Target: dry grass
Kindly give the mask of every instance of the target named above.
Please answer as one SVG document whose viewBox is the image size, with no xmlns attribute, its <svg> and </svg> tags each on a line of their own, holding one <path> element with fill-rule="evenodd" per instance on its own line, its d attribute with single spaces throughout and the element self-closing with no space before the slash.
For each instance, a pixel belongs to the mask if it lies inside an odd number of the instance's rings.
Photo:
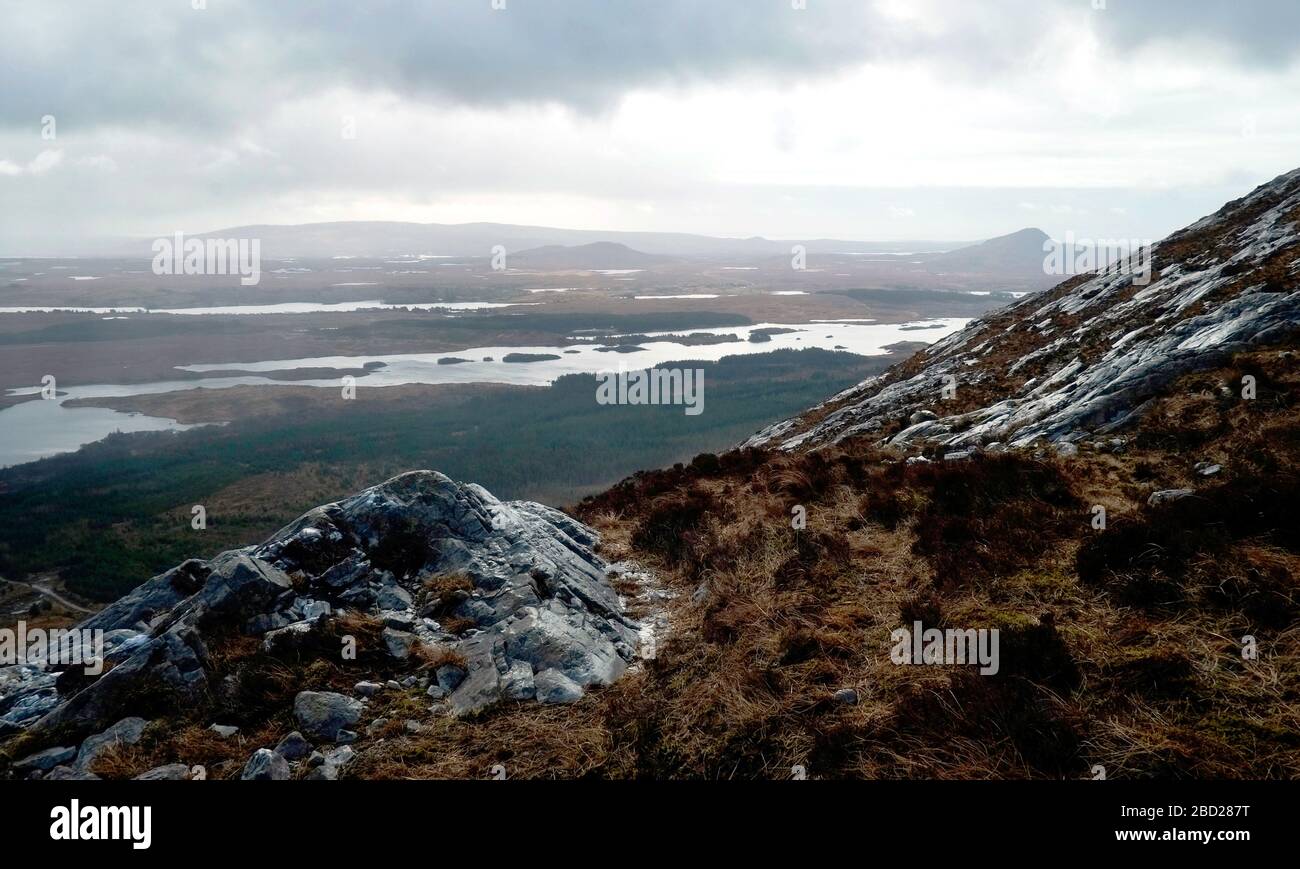
<svg viewBox="0 0 1300 869">
<path fill-rule="evenodd" d="M 1085 446 L 1076 460 L 1036 460 L 1024 454 L 913 467 L 861 443 L 794 456 L 738 451 L 636 476 L 578 507 L 578 515 L 601 531 L 608 559 L 638 559 L 675 595 L 665 603 L 673 629 L 652 660 L 571 707 L 507 704 L 469 722 L 436 713 L 420 689 L 379 692 L 360 726 L 388 719 L 360 741 L 349 775 L 366 778 L 490 778 L 499 765 L 509 778 L 789 778 L 797 765 L 814 778 L 1086 778 L 1101 763 L 1109 778 L 1300 777 L 1300 631 L 1296 571 L 1300 564 L 1300 527 L 1294 520 L 1300 449 L 1295 404 L 1300 372 L 1295 355 L 1269 350 L 1175 384 L 1118 454 Z M 345 663 L 313 649 L 275 658 L 240 637 L 213 643 L 219 683 L 234 687 L 150 730 L 141 745 L 104 756 L 102 773 L 120 778 L 166 762 L 205 763 L 214 777 L 235 777 L 250 752 L 293 729 L 286 712 L 296 690 L 348 690 L 357 679 L 401 677 L 378 649 L 378 624 L 361 621 L 334 628 L 361 637 L 359 660 Z M 919 619 L 928 627 L 998 628 L 1002 670 L 994 677 L 963 666 L 901 666 L 890 663 L 891 630 Z M 1254 403 L 1225 398 L 1218 387 L 1256 372 L 1262 390 Z M 1145 504 L 1150 491 L 1177 486 L 1197 489 L 1197 497 L 1154 509 Z M 430 578 L 425 603 L 454 597 L 464 583 L 454 576 Z M 242 725 L 246 740 L 219 740 L 203 728 L 213 720 Z M 1203 459 L 1225 465 L 1219 477 L 1199 478 L 1192 466 Z M 433 649 L 406 670 L 450 661 Z M 1107 507 L 1107 530 L 1091 527 L 1094 504 Z M 795 505 L 807 509 L 807 528 L 791 527 Z M 842 688 L 857 692 L 856 705 L 834 701 Z M 1258 646 L 1257 658 L 1242 657 L 1244 636 Z"/>
</svg>

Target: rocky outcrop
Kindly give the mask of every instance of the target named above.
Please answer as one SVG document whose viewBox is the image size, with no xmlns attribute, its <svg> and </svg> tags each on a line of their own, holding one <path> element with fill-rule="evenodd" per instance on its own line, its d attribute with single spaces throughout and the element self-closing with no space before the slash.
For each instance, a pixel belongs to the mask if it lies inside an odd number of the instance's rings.
<svg viewBox="0 0 1300 869">
<path fill-rule="evenodd" d="M 305 650 L 330 621 L 358 614 L 384 625 L 379 653 L 413 672 L 399 687 L 415 684 L 422 661 L 442 657 L 428 694 L 450 715 L 472 715 L 506 700 L 573 701 L 589 688 L 613 683 L 636 655 L 639 627 L 622 615 L 621 601 L 607 579 L 608 565 L 594 553 L 596 533 L 572 518 L 537 503 L 500 501 L 480 487 L 456 482 L 434 471 L 406 473 L 351 498 L 312 510 L 258 546 L 227 552 L 207 561 L 192 560 L 154 578 L 83 623 L 81 628 L 106 631 L 104 674 L 66 679 L 37 663 L 0 670 L 0 715 L 12 731 L 85 735 L 122 719 L 112 734 L 84 742 L 72 767 L 84 771 L 83 757 L 107 741 L 138 737 L 144 720 L 130 717 L 145 701 L 153 709 L 200 704 L 220 689 L 221 674 L 208 647 L 213 637 L 240 634 L 260 638 L 267 653 Z M 368 698 L 382 686 L 363 682 L 354 698 L 303 684 L 292 709 L 303 735 L 314 741 L 341 742 L 354 738 Z M 301 757 L 308 743 L 300 734 L 288 745 L 250 759 L 246 778 L 279 778 L 285 753 Z M 26 769 L 52 768 L 67 760 L 63 750 L 29 759 Z M 344 764 L 340 755 L 311 764 L 318 777 L 334 777 Z M 537 690 L 538 673 L 561 674 L 565 691 Z"/>
<path fill-rule="evenodd" d="M 1037 441 L 1075 441 L 1092 433 L 1116 431 L 1141 416 L 1148 401 L 1179 376 L 1222 364 L 1236 352 L 1283 342 L 1300 328 L 1300 169 L 1284 175 L 1151 248 L 1155 270 L 1146 284 L 1132 264 L 1070 280 L 986 317 L 930 347 L 915 359 L 836 397 L 806 419 L 786 420 L 760 432 L 743 444 L 788 450 L 834 443 L 853 436 L 875 437 L 895 447 L 931 443 L 952 448 L 1003 443 L 1018 447 Z"/>
</svg>

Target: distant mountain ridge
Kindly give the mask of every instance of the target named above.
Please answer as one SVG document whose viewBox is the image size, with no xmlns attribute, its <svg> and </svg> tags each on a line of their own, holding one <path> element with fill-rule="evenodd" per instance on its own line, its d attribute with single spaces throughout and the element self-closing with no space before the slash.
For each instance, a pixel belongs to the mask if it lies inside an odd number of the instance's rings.
<svg viewBox="0 0 1300 869">
<path fill-rule="evenodd" d="M 507 262 L 509 266 L 519 268 L 621 270 L 626 269 L 640 269 L 669 261 L 671 257 L 644 253 L 617 242 L 596 242 L 586 245 L 574 246 L 550 245 L 523 251 L 509 256 Z"/>
<path fill-rule="evenodd" d="M 1031 270 L 1042 270 L 1044 261 L 1051 248 L 1051 238 L 1039 228 L 1027 228 L 1022 230 L 969 246 L 941 253 L 927 258 L 927 262 L 933 265 L 940 265 L 952 271 Z"/>
<path fill-rule="evenodd" d="M 970 242 L 918 241 L 879 242 L 829 239 L 805 239 L 731 238 L 682 233 L 571 229 L 498 223 L 431 224 L 385 221 L 350 221 L 293 225 L 249 225 L 223 228 L 195 235 L 201 238 L 256 238 L 262 241 L 262 256 L 268 259 L 352 257 L 376 258 L 417 256 L 488 257 L 493 247 L 501 244 L 511 254 L 549 246 L 577 247 L 597 243 L 617 243 L 647 254 L 674 256 L 708 257 L 789 255 L 792 245 L 803 244 L 810 253 L 890 252 L 941 251 L 964 246 Z M 121 255 L 148 255 L 150 239 L 119 243 L 117 249 Z"/>
</svg>

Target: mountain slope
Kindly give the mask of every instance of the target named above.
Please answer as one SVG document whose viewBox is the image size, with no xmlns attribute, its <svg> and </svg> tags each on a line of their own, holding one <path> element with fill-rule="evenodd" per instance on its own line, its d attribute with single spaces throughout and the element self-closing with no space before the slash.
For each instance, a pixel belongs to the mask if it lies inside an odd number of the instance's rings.
<svg viewBox="0 0 1300 869">
<path fill-rule="evenodd" d="M 1086 275 L 985 318 L 896 368 L 720 456 L 702 456 L 689 466 L 640 474 L 581 506 L 578 514 L 602 532 L 611 557 L 640 559 L 674 592 L 673 634 L 636 693 L 651 698 L 635 707 L 643 742 L 616 748 L 660 775 L 787 778 L 797 766 L 809 777 L 1054 778 L 1295 778 L 1300 766 L 1300 532 L 1291 507 L 1300 496 L 1299 171 L 1283 176 L 1157 246 L 1155 281 L 1143 288 L 1126 276 Z M 1000 670 L 988 676 L 972 665 L 895 663 L 897 630 L 923 628 L 1000 635 Z M 600 718 L 615 733 L 629 722 L 625 696 Z M 946 376 L 955 376 L 956 395 L 944 401 Z"/>
<path fill-rule="evenodd" d="M 0 772 L 17 777 L 136 776 L 205 765 L 223 779 L 278 770 L 281 777 L 481 778 L 504 766 L 510 778 L 1300 778 L 1300 530 L 1300 312 L 1296 311 L 1300 170 L 1280 178 L 1159 244 L 1149 286 L 1124 275 L 1086 275 L 992 315 L 881 376 L 724 454 L 634 476 L 564 515 L 543 505 L 508 503 L 430 472 L 414 473 L 306 516 L 261 546 L 164 573 L 87 623 L 113 629 L 112 671 L 94 681 L 30 667 L 0 670 L 0 719 L 25 732 L 0 745 Z M 898 631 L 919 628 L 990 637 L 990 659 L 898 658 Z M 295 727 L 326 749 L 307 759 L 295 747 Z M 242 744 L 207 729 L 233 722 L 248 733 Z M 340 661 L 337 644 L 351 635 L 365 654 Z"/>
<path fill-rule="evenodd" d="M 1295 292 L 1300 258 L 1300 169 L 1278 178 L 1153 247 L 1151 283 L 1121 272 L 1081 276 L 986 317 L 924 351 L 908 363 L 835 399 L 821 419 L 782 422 L 756 435 L 747 445 L 778 444 L 785 449 L 838 441 L 851 436 L 882 437 L 897 445 L 930 441 L 954 447 L 1002 442 L 1023 445 L 1038 440 L 1078 440 L 1088 432 L 1118 429 L 1142 413 L 1143 405 L 1176 377 L 1218 364 L 1236 351 L 1278 342 L 1294 332 L 1300 322 L 1300 296 Z"/>
<path fill-rule="evenodd" d="M 1044 244 L 1051 240 L 1041 229 L 1027 228 L 1014 233 L 998 237 L 973 245 L 926 257 L 925 262 L 931 267 L 940 267 L 952 271 L 1023 273 L 1030 274 L 1041 273 L 1046 252 Z"/>
</svg>

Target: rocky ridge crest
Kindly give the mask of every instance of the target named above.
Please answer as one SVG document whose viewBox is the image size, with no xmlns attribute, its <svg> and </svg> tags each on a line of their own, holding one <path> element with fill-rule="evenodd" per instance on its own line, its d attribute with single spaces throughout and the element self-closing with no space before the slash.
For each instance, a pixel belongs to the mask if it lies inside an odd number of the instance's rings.
<svg viewBox="0 0 1300 869">
<path fill-rule="evenodd" d="M 793 450 L 864 436 L 902 447 L 931 443 L 954 450 L 996 444 L 1024 446 L 1040 441 L 1073 443 L 1093 434 L 1117 430 L 1141 416 L 1150 400 L 1177 377 L 1216 366 L 1238 351 L 1279 343 L 1300 327 L 1300 172 L 1297 168 L 1153 246 L 1151 282 L 1144 285 L 1128 270 L 1115 268 L 1074 278 L 976 321 L 885 374 L 842 393 L 809 414 L 765 428 L 742 445 Z"/>
</svg>

